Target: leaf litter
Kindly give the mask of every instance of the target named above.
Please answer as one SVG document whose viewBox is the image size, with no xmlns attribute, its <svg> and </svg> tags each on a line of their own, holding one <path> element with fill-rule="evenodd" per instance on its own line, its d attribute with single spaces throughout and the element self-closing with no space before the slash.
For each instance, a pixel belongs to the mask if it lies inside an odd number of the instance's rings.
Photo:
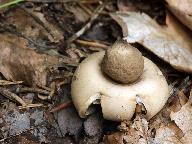
<svg viewBox="0 0 192 144">
<path fill-rule="evenodd" d="M 111 14 L 111 17 L 119 23 L 122 28 L 125 40 L 130 43 L 139 43 L 165 61 L 169 63 L 176 69 L 180 71 L 182 71 L 190 73 L 192 72 L 192 59 L 189 57 L 192 57 L 192 52 L 191 48 L 192 44 L 191 37 L 192 36 L 190 31 L 186 31 L 188 30 L 182 26 L 172 15 L 168 13 L 167 15 L 166 22 L 167 26 L 161 26 L 154 21 L 154 20 L 144 13 L 132 12 L 117 12 L 116 14 L 114 13 Z"/>
<path fill-rule="evenodd" d="M 145 118 L 146 110 L 142 103 L 138 103 L 136 108 L 135 115 L 130 121 L 125 121 L 120 124 L 104 120 L 102 116 L 100 108 L 86 119 L 80 118 L 71 102 L 70 93 L 70 84 L 72 75 L 78 64 L 84 58 L 95 51 L 108 48 L 118 37 L 122 37 L 121 32 L 118 26 L 112 19 L 119 23 L 123 30 L 124 38 L 130 43 L 138 43 L 171 65 L 176 69 L 183 72 L 191 73 L 192 69 L 191 63 L 191 31 L 184 27 L 170 12 L 166 12 L 166 18 L 165 25 L 159 25 L 155 20 L 159 22 L 159 18 L 163 16 L 161 7 L 162 3 L 158 2 L 142 4 L 136 1 L 132 4 L 125 5 L 125 2 L 120 0 L 116 3 L 104 3 L 97 1 L 90 5 L 90 2 L 83 2 L 53 3 L 42 2 L 38 4 L 34 2 L 27 2 L 15 7 L 2 12 L 0 20 L 0 47 L 1 51 L 0 56 L 0 71 L 3 76 L 0 81 L 0 85 L 3 90 L 9 91 L 8 97 L 9 101 L 0 95 L 1 108 L 0 119 L 0 141 L 3 143 L 14 143 L 18 141 L 22 143 L 76 143 L 111 143 L 115 144 L 132 143 L 136 144 L 139 143 L 162 144 L 160 143 L 190 144 L 192 132 L 190 127 L 191 119 L 191 96 L 188 97 L 191 86 L 191 78 L 184 79 L 183 73 L 171 70 L 166 74 L 168 82 L 173 89 L 171 96 L 164 108 L 154 117 L 148 121 Z M 14 94 L 24 102 L 16 105 L 14 97 L 11 97 L 10 93 Z M 153 10 L 158 9 L 158 14 L 150 10 L 152 6 L 155 6 Z M 170 11 L 177 16 L 171 9 L 171 3 L 168 1 Z M 114 5 L 125 12 L 118 12 Z M 181 10 L 183 9 L 177 5 L 177 9 Z M 148 14 L 137 12 L 139 11 L 145 12 Z M 190 28 L 186 22 L 182 22 Z M 188 16 L 190 12 L 186 11 Z M 152 18 L 149 16 L 157 16 Z"/>
<path fill-rule="evenodd" d="M 183 0 L 181 5 L 180 1 L 181 2 L 180 0 L 167 0 L 165 1 L 169 4 L 167 6 L 170 11 L 180 20 L 180 22 L 187 26 L 188 28 L 192 30 L 192 18 L 191 13 L 192 15 L 192 9 L 191 11 L 192 4 L 190 0 Z"/>
</svg>

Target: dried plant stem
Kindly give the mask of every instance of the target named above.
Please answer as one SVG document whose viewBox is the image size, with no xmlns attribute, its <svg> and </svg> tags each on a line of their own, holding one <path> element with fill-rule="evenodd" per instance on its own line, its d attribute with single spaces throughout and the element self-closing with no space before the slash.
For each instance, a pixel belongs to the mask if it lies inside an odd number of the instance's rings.
<svg viewBox="0 0 192 144">
<path fill-rule="evenodd" d="M 4 4 L 0 5 L 0 9 L 11 6 L 11 5 L 18 4 L 20 2 L 25 1 L 23 0 L 14 0 L 9 2 L 8 2 Z"/>
<path fill-rule="evenodd" d="M 23 88 L 18 88 L 16 92 L 17 93 L 30 93 L 28 92 L 34 93 L 38 93 L 46 95 L 50 94 L 49 93 L 49 91 L 37 88 L 30 88 L 27 87 Z"/>
<path fill-rule="evenodd" d="M 15 101 L 19 103 L 23 106 L 24 106 L 28 105 L 17 95 L 4 88 L 0 88 L 0 93 L 7 98 L 11 100 Z"/>
<path fill-rule="evenodd" d="M 44 105 L 40 103 L 36 103 L 38 104 L 28 104 L 25 106 L 19 106 L 19 109 L 32 108 L 38 107 L 42 107 Z"/>
<path fill-rule="evenodd" d="M 110 46 L 108 46 L 104 44 L 99 43 L 91 41 L 79 40 L 80 39 L 76 40 L 77 43 L 88 46 L 95 47 L 99 47 L 105 49 L 106 49 Z"/>
<path fill-rule="evenodd" d="M 48 91 L 51 91 L 51 88 L 47 87 L 43 85 L 37 84 L 38 87 Z"/>
<path fill-rule="evenodd" d="M 78 1 L 79 0 L 25 0 L 31 2 L 44 3 L 56 3 L 54 2 L 61 3 L 74 2 Z"/>
<path fill-rule="evenodd" d="M 15 82 L 4 80 L 0 80 L 0 85 L 3 86 L 10 85 L 14 85 L 23 83 L 23 81 L 13 81 Z"/>
<path fill-rule="evenodd" d="M 50 111 L 50 112 L 54 113 L 52 112 L 56 112 L 66 108 L 72 105 L 72 101 L 71 100 L 67 100 L 69 101 L 66 101 L 57 106 Z"/>
</svg>

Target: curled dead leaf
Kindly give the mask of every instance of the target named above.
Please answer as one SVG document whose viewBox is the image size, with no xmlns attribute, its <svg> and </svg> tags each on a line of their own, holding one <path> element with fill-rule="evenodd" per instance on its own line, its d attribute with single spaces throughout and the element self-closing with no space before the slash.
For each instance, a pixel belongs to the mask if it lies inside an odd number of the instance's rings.
<svg viewBox="0 0 192 144">
<path fill-rule="evenodd" d="M 182 3 L 181 0 L 166 0 L 166 1 L 168 4 L 168 8 L 182 23 L 192 30 L 192 8 L 191 10 L 192 6 L 192 1 L 190 0 L 182 0 Z"/>
<path fill-rule="evenodd" d="M 151 138 L 150 142 L 151 140 L 151 143 L 157 144 L 155 143 L 166 144 L 182 144 L 179 139 L 176 135 L 174 131 L 174 130 L 171 129 L 171 128 L 164 126 L 165 127 L 160 127 L 160 128 L 156 130 L 156 134 L 155 138 Z"/>
<path fill-rule="evenodd" d="M 191 46 L 192 48 L 192 42 L 191 40 L 192 34 L 181 25 L 172 15 L 168 14 L 166 20 L 167 26 L 161 26 L 159 25 L 152 19 L 147 15 L 143 13 L 131 12 L 116 12 L 118 13 L 114 13 L 110 14 L 112 18 L 118 22 L 122 28 L 125 41 L 126 39 L 128 43 L 133 43 L 137 42 L 144 46 L 149 50 L 165 61 L 171 64 L 176 70 L 192 73 L 192 51 Z"/>
<path fill-rule="evenodd" d="M 179 140 L 184 144 L 190 144 L 192 140 L 192 108 L 191 110 L 192 102 L 192 94 L 191 92 L 188 102 L 184 105 L 183 105 L 179 111 L 175 112 L 171 112 L 170 118 L 171 116 L 171 118 L 180 129 L 183 133 L 184 136 Z"/>
<path fill-rule="evenodd" d="M 176 124 L 180 129 L 181 129 L 184 134 L 185 134 L 190 131 L 192 131 L 192 94 L 189 98 L 188 102 L 184 105 L 181 108 L 178 112 L 171 112 L 171 116 L 170 114 L 171 120 L 173 120 Z"/>
</svg>

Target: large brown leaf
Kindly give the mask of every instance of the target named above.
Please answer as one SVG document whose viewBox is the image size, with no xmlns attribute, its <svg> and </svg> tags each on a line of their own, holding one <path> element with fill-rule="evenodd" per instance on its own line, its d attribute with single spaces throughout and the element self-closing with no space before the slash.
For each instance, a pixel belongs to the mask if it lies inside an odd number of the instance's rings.
<svg viewBox="0 0 192 144">
<path fill-rule="evenodd" d="M 173 14 L 184 24 L 189 28 L 192 30 L 192 0 L 166 0 L 167 4 L 168 2 L 168 7 Z"/>
<path fill-rule="evenodd" d="M 27 84 L 30 85 L 34 85 L 38 84 L 42 85 L 46 85 L 48 77 L 51 73 L 54 67 L 58 65 L 59 61 L 59 58 L 52 56 L 48 56 L 50 55 L 36 53 L 34 50 L 27 48 L 27 41 L 14 35 L 13 35 L 5 33 L 4 34 L 0 34 L 0 71 L 4 76 L 6 79 L 14 81 L 23 81 Z"/>
<path fill-rule="evenodd" d="M 138 42 L 152 52 L 165 61 L 171 64 L 176 70 L 192 73 L 192 43 L 191 39 L 192 35 L 188 29 L 187 29 L 172 16 L 173 15 L 168 14 L 166 20 L 167 26 L 161 26 L 159 25 L 152 19 L 147 15 L 143 13 L 131 12 L 119 12 L 111 14 L 111 17 L 119 23 L 122 28 L 123 32 L 124 38 L 127 42 L 132 43 Z"/>
</svg>

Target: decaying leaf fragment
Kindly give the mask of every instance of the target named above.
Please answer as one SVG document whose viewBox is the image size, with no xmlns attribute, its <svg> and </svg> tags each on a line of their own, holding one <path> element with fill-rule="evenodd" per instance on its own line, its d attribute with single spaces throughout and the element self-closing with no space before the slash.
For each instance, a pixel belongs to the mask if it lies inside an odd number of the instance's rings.
<svg viewBox="0 0 192 144">
<path fill-rule="evenodd" d="M 168 2 L 168 7 L 173 14 L 184 24 L 189 28 L 192 30 L 192 8 L 191 10 L 192 6 L 192 1 L 190 0 L 166 0 L 167 4 Z"/>
<path fill-rule="evenodd" d="M 186 30 L 173 16 L 168 13 L 166 21 L 167 25 L 168 26 L 161 26 L 159 25 L 152 19 L 147 15 L 143 13 L 131 12 L 119 12 L 111 14 L 111 17 L 119 23 L 122 28 L 125 41 L 126 39 L 128 43 L 133 43 L 137 42 L 144 46 L 149 50 L 165 61 L 171 64 L 176 70 L 192 73 L 192 43 L 191 39 L 192 35 L 189 30 Z"/>
<path fill-rule="evenodd" d="M 181 139 L 181 141 L 185 144 L 190 144 L 190 143 L 192 140 L 192 92 L 187 103 L 184 105 L 182 107 L 178 112 L 172 112 L 170 116 L 171 118 L 182 131 L 184 134 L 184 135 Z"/>
<path fill-rule="evenodd" d="M 0 71 L 7 80 L 18 81 L 23 81 L 27 84 L 30 85 L 34 85 L 38 84 L 42 85 L 46 85 L 48 76 L 50 75 L 55 65 L 56 66 L 57 66 L 59 62 L 59 58 L 56 57 L 43 54 L 39 54 L 37 53 L 33 50 L 29 48 L 27 48 L 27 41 L 21 38 L 19 38 L 13 35 L 7 34 L 6 35 L 5 33 L 0 35 Z"/>
<path fill-rule="evenodd" d="M 19 32 L 23 34 L 27 37 L 31 38 L 34 40 L 38 41 L 47 39 L 51 42 L 55 42 L 55 43 L 63 39 L 63 34 L 57 26 L 51 23 L 45 18 L 44 14 L 34 10 L 30 10 L 26 11 L 24 9 L 16 8 L 14 12 L 7 13 L 5 16 L 6 20 L 6 22 L 5 20 L 6 25 L 13 25 L 17 30 Z"/>
<path fill-rule="evenodd" d="M 160 127 L 160 128 L 156 130 L 156 133 L 155 138 L 151 138 L 150 141 L 150 143 L 155 144 L 182 144 L 174 131 L 170 128 L 166 126 L 164 126 Z"/>
</svg>

